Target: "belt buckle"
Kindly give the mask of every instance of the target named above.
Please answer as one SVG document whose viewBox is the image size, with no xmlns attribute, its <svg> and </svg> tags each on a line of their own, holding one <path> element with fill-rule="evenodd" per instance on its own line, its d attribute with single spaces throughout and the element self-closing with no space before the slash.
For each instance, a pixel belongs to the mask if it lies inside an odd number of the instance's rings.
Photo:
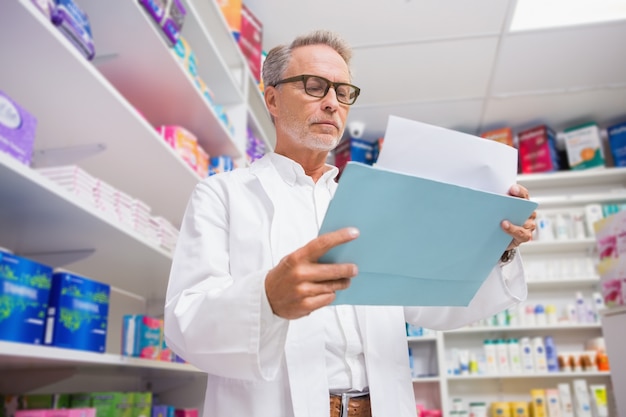
<svg viewBox="0 0 626 417">
<path fill-rule="evenodd" d="M 366 396 L 370 393 L 368 392 L 345 392 L 341 394 L 341 417 L 348 417 L 349 411 L 349 402 L 351 398 L 354 398 Z"/>
</svg>

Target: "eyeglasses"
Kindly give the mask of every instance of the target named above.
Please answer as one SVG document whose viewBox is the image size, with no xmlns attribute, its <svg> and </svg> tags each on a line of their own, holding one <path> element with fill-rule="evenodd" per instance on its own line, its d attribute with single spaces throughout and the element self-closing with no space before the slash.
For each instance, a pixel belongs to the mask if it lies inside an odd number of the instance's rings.
<svg viewBox="0 0 626 417">
<path fill-rule="evenodd" d="M 305 93 L 313 97 L 322 98 L 326 96 L 331 86 L 335 89 L 337 99 L 340 103 L 348 105 L 354 104 L 360 93 L 360 88 L 347 83 L 333 82 L 325 78 L 318 76 L 305 74 L 280 80 L 273 84 L 273 88 L 279 85 L 279 84 L 303 81 Z"/>
</svg>

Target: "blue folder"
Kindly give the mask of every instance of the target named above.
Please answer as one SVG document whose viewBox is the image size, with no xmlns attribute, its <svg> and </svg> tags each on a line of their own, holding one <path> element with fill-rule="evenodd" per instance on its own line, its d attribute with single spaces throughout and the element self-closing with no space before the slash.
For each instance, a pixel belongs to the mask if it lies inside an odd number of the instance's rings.
<svg viewBox="0 0 626 417">
<path fill-rule="evenodd" d="M 523 224 L 536 208 L 538 203 L 524 199 L 467 188 L 386 170 L 350 161 L 345 168 L 320 230 L 320 234 L 350 226 L 358 227 L 361 235 L 355 240 L 332 249 L 321 258 L 319 262 L 356 263 L 360 272 L 352 280 L 349 288 L 337 292 L 334 304 L 418 306 L 467 306 L 511 241 L 511 237 L 502 230 L 500 224 L 505 219 L 517 225 Z"/>
</svg>

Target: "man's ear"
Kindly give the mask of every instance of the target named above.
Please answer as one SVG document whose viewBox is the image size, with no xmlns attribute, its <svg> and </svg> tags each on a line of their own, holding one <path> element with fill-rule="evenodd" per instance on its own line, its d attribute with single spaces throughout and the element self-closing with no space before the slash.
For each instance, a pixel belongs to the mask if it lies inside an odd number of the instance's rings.
<svg viewBox="0 0 626 417">
<path fill-rule="evenodd" d="M 275 118 L 277 114 L 277 92 L 275 87 L 270 86 L 265 88 L 264 94 L 264 98 L 266 106 L 270 114 Z"/>
</svg>

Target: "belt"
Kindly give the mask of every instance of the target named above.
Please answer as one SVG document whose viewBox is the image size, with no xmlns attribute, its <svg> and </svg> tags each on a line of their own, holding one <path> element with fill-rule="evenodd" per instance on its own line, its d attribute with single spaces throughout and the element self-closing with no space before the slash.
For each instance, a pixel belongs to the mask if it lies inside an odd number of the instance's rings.
<svg viewBox="0 0 626 417">
<path fill-rule="evenodd" d="M 369 393 L 345 393 L 341 394 L 330 394 L 330 417 L 371 417 L 371 406 Z"/>
</svg>

